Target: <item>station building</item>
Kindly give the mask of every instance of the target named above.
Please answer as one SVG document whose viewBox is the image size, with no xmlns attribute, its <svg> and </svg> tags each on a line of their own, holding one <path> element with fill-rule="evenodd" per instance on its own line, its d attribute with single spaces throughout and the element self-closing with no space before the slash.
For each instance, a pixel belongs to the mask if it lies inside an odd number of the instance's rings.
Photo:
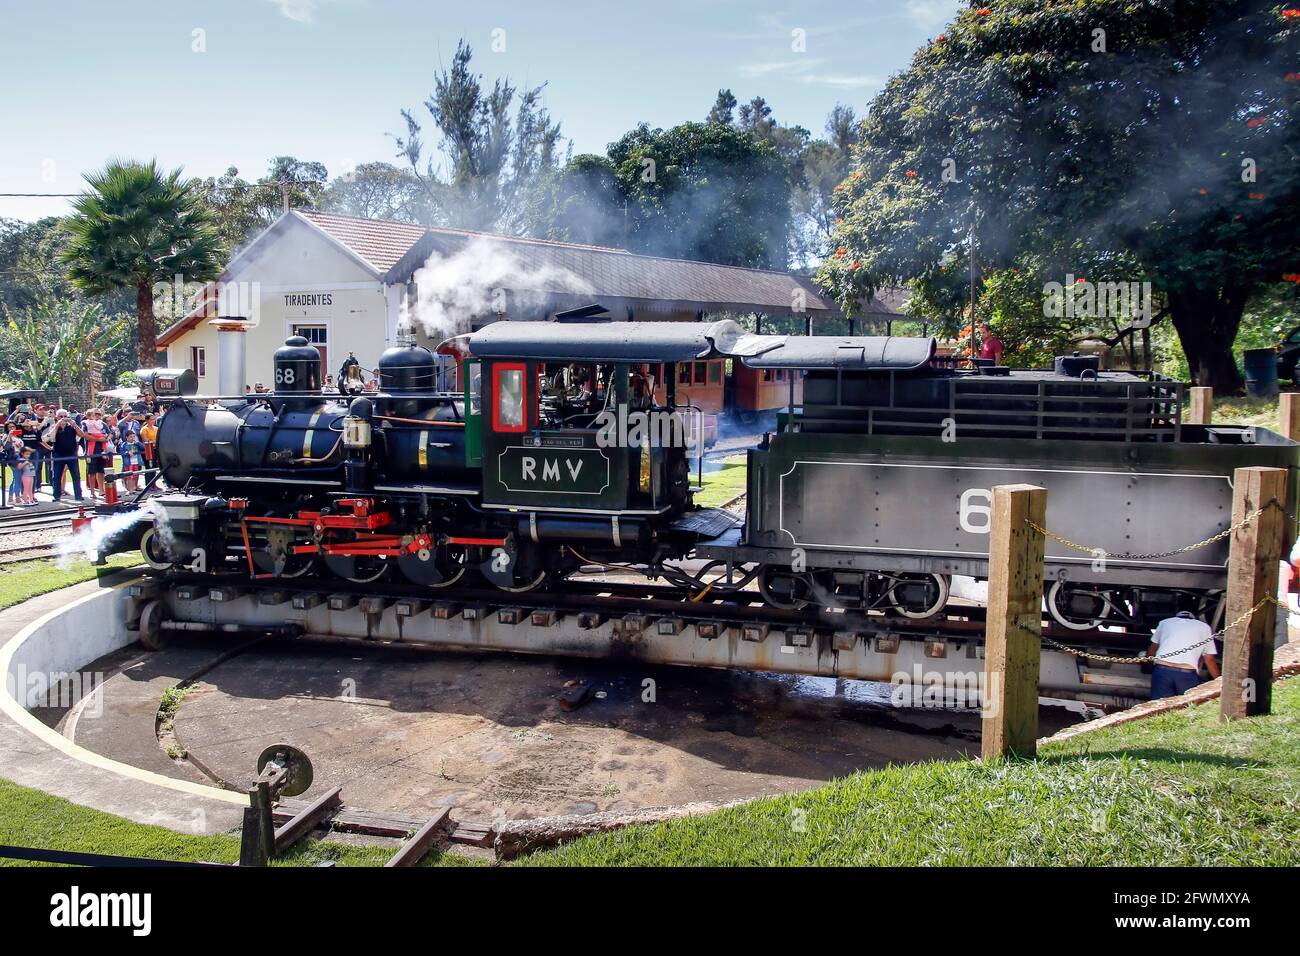
<svg viewBox="0 0 1300 956">
<path fill-rule="evenodd" d="M 185 317 L 158 336 L 167 367 L 189 367 L 198 375 L 200 393 L 215 394 L 218 380 L 217 332 L 208 323 L 218 315 L 247 315 L 246 360 L 247 385 L 272 385 L 272 353 L 291 335 L 303 335 L 323 353 L 325 374 L 335 374 L 351 352 L 366 370 L 374 368 L 381 353 L 395 340 L 398 322 L 409 309 L 417 324 L 419 342 L 432 348 L 446 335 L 471 331 L 497 319 L 544 319 L 558 311 L 597 302 L 606 307 L 612 319 L 697 321 L 725 315 L 799 316 L 814 333 L 819 319 L 843 317 L 835 302 L 809 278 L 789 273 L 640 255 L 618 248 L 523 238 L 336 215 L 306 210 L 289 210 L 233 258 Z M 897 316 L 903 293 L 888 289 L 866 303 L 862 315 L 868 322 Z M 442 319 L 455 314 L 455 329 Z"/>
</svg>

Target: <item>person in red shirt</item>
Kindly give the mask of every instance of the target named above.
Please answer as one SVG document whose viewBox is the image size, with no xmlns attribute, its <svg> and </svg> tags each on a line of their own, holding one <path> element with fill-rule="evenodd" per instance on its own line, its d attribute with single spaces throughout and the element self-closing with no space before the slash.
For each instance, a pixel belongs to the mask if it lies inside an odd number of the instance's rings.
<svg viewBox="0 0 1300 956">
<path fill-rule="evenodd" d="M 981 323 L 981 334 L 978 357 L 982 359 L 991 359 L 996 364 L 1001 365 L 1004 348 L 1002 343 L 987 323 Z"/>
</svg>

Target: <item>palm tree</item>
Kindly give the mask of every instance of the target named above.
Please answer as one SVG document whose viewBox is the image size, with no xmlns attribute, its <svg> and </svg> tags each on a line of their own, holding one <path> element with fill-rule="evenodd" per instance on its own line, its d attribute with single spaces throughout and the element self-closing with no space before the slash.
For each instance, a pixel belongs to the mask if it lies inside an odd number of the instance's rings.
<svg viewBox="0 0 1300 956">
<path fill-rule="evenodd" d="M 70 240 L 60 256 L 73 283 L 86 295 L 103 295 L 126 287 L 136 290 L 140 367 L 155 367 L 157 329 L 153 306 L 153 284 L 181 275 L 183 282 L 203 282 L 217 277 L 221 270 L 221 248 L 212 213 L 189 181 L 181 180 L 181 168 L 164 175 L 154 159 L 147 164 L 114 159 L 102 171 L 84 176 L 91 189 L 74 200 L 74 212 L 64 221 Z"/>
</svg>

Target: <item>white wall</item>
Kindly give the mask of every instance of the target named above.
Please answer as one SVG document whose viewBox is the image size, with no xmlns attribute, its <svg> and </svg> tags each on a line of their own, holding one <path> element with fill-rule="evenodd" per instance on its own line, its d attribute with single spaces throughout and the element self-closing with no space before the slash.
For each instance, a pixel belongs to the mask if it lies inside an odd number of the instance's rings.
<svg viewBox="0 0 1300 956">
<path fill-rule="evenodd" d="M 295 323 L 326 326 L 327 334 L 327 367 L 322 374 L 335 374 L 350 350 L 366 368 L 373 368 L 390 339 L 397 320 L 397 304 L 401 299 L 402 287 L 391 289 L 374 278 L 362 265 L 311 226 L 291 219 L 282 232 L 268 237 L 235 265 L 225 281 L 259 283 L 258 312 L 246 336 L 247 384 L 273 385 L 272 355 L 290 334 Z M 206 370 L 199 384 L 200 395 L 216 393 L 218 386 L 216 335 L 205 319 L 167 346 L 169 367 L 190 367 L 192 346 L 206 350 Z M 307 306 L 289 297 L 297 295 L 313 296 Z"/>
</svg>

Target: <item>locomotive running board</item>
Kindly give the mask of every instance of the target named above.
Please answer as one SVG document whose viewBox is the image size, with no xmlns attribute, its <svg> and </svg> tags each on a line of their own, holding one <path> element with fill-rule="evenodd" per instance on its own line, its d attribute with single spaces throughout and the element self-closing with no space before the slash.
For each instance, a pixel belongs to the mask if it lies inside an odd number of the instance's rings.
<svg viewBox="0 0 1300 956">
<path fill-rule="evenodd" d="M 495 651 L 616 660 L 629 668 L 641 663 L 720 668 L 875 681 L 896 685 L 895 700 L 938 695 L 938 706 L 972 706 L 984 682 L 983 643 L 978 629 L 944 631 L 936 624 L 910 634 L 886 618 L 853 620 L 853 629 L 837 629 L 832 615 L 822 627 L 769 613 L 761 618 L 753 604 L 685 603 L 672 611 L 658 606 L 667 602 L 607 599 L 586 598 L 586 614 L 554 593 L 500 594 L 491 603 L 453 604 L 437 600 L 437 592 L 424 592 L 432 600 L 403 608 L 393 600 L 367 614 L 360 602 L 295 600 L 270 606 L 259 602 L 260 583 L 246 583 L 232 600 L 211 600 L 209 587 L 165 588 L 160 596 L 174 620 L 209 626 L 295 624 L 303 631 L 301 639 L 360 641 L 472 651 Z M 1103 706 L 1126 706 L 1147 698 L 1147 681 L 1136 666 L 1118 665 L 1095 669 L 1066 652 L 1043 650 L 1039 691 L 1044 697 L 1078 700 Z M 278 581 L 273 586 L 299 595 L 319 590 Z M 447 594 L 448 601 L 467 601 L 465 594 Z"/>
</svg>

